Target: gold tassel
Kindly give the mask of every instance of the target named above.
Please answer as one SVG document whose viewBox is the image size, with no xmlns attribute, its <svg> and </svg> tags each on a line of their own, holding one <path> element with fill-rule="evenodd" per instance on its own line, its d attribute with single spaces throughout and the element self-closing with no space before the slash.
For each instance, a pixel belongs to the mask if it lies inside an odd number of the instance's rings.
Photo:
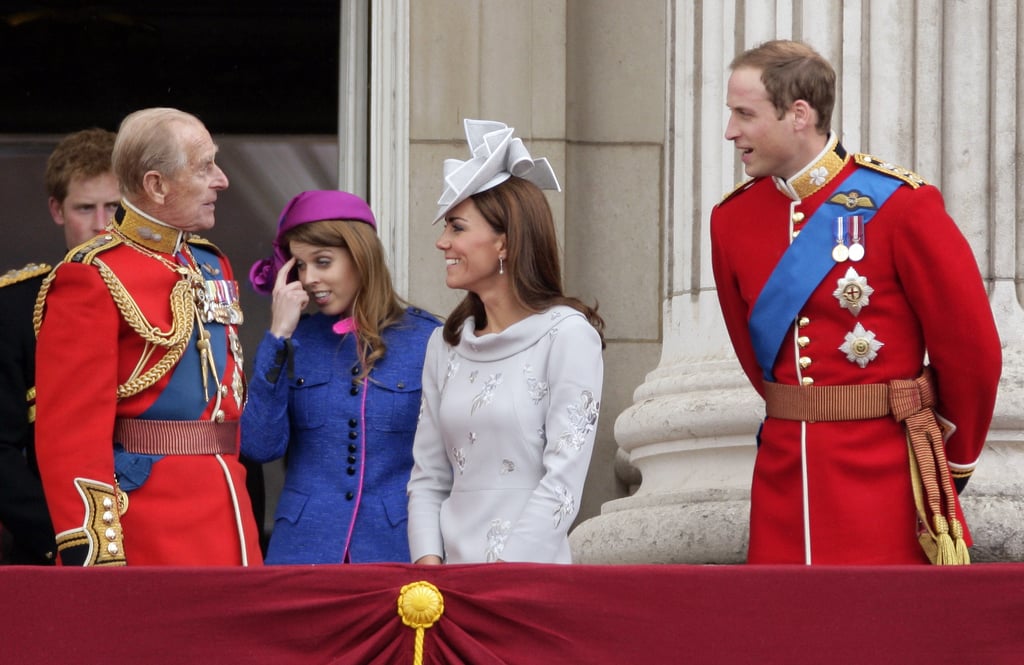
<svg viewBox="0 0 1024 665">
<path fill-rule="evenodd" d="M 960 565 L 970 565 L 970 555 L 964 537 L 963 528 L 960 522 L 957 518 L 953 517 L 950 521 L 951 530 L 955 545 L 956 559 L 956 563 Z"/>
<path fill-rule="evenodd" d="M 957 561 L 956 547 L 949 533 L 949 526 L 945 517 L 941 513 L 936 513 L 933 518 L 935 526 L 937 550 L 936 565 L 955 565 Z"/>
</svg>

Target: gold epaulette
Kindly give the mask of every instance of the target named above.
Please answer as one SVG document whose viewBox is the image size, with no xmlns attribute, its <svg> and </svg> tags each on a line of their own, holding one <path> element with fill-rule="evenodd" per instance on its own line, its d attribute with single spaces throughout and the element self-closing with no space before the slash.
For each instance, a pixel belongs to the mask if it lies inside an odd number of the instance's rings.
<svg viewBox="0 0 1024 665">
<path fill-rule="evenodd" d="M 13 269 L 0 276 L 0 288 L 18 283 L 48 273 L 52 270 L 52 266 L 44 263 L 30 263 L 23 267 L 18 269 Z"/>
<path fill-rule="evenodd" d="M 757 178 L 752 178 L 747 180 L 742 181 L 735 186 L 734 189 L 724 195 L 718 205 L 720 205 L 730 199 L 746 190 L 758 180 Z"/>
<path fill-rule="evenodd" d="M 117 235 L 109 233 L 103 233 L 71 249 L 65 256 L 64 261 L 78 263 L 91 264 L 96 255 L 103 252 L 111 249 L 123 243 L 122 239 Z"/>
<path fill-rule="evenodd" d="M 188 236 L 188 243 L 193 244 L 201 245 L 205 247 L 217 247 L 211 241 L 194 233 L 190 233 Z"/>
<path fill-rule="evenodd" d="M 914 172 L 889 162 L 886 162 L 870 154 L 858 153 L 854 155 L 854 159 L 858 165 L 866 167 L 901 180 L 915 189 L 921 186 L 928 184 L 921 176 Z"/>
<path fill-rule="evenodd" d="M 190 234 L 187 242 L 191 245 L 196 245 L 210 251 L 219 256 L 223 256 L 223 253 L 217 245 L 211 241 L 207 239 L 194 234 Z"/>
</svg>

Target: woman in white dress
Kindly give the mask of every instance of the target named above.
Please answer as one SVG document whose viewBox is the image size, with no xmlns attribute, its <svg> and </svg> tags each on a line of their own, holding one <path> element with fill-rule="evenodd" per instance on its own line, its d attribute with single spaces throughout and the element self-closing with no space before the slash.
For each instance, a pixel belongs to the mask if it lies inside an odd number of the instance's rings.
<svg viewBox="0 0 1024 665">
<path fill-rule="evenodd" d="M 409 539 L 412 562 L 425 564 L 513 561 L 570 564 L 571 556 L 567 535 L 579 504 L 595 438 L 603 379 L 603 321 L 594 309 L 563 293 L 556 235 L 550 208 L 541 189 L 561 190 L 547 159 L 533 159 L 510 127 L 498 122 L 465 120 L 471 159 L 445 161 L 445 190 L 435 222 L 444 219 L 444 229 L 435 246 L 445 254 L 447 287 L 468 292 L 428 343 L 423 374 L 423 402 L 413 448 L 414 466 L 409 484 Z"/>
</svg>

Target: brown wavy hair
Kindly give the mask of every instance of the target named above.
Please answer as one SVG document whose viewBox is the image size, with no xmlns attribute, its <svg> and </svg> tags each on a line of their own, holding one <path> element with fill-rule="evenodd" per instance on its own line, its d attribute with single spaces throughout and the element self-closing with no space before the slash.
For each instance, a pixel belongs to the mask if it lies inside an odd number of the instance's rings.
<svg viewBox="0 0 1024 665">
<path fill-rule="evenodd" d="M 89 179 L 109 173 L 113 173 L 111 157 L 116 137 L 114 132 L 98 128 L 92 128 L 68 134 L 59 142 L 47 160 L 45 175 L 46 192 L 62 205 L 68 193 L 69 185 L 74 178 Z"/>
<path fill-rule="evenodd" d="M 557 305 L 566 305 L 582 313 L 597 331 L 604 347 L 604 322 L 597 312 L 597 302 L 592 308 L 573 296 L 566 296 L 563 290 L 557 238 L 550 206 L 542 191 L 534 184 L 524 179 L 513 176 L 504 182 L 490 189 L 474 194 L 471 198 L 484 218 L 496 233 L 506 235 L 507 254 L 505 269 L 509 276 L 513 296 L 519 304 L 536 313 Z M 452 346 L 459 344 L 463 322 L 472 315 L 478 330 L 487 324 L 486 312 L 482 302 L 476 294 L 469 292 L 446 319 L 444 326 L 444 339 Z"/>
<path fill-rule="evenodd" d="M 347 250 L 352 258 L 360 277 L 361 285 L 353 303 L 352 314 L 357 326 L 357 353 L 363 370 L 358 378 L 362 380 L 369 374 L 377 360 L 384 356 L 386 349 L 382 334 L 385 329 L 397 323 L 402 319 L 407 303 L 395 292 L 381 242 L 372 226 L 361 221 L 326 220 L 302 224 L 288 231 L 282 239 L 285 246 L 294 240 L 320 247 L 336 247 Z"/>
</svg>

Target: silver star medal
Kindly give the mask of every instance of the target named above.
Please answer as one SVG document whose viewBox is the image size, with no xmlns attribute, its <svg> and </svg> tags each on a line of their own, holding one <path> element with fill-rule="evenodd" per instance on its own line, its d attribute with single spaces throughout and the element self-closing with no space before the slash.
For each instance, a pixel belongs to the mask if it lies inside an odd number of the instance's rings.
<svg viewBox="0 0 1024 665">
<path fill-rule="evenodd" d="M 853 267 L 849 267 L 843 278 L 837 279 L 837 288 L 832 294 L 838 301 L 841 308 L 846 309 L 854 316 L 858 316 L 861 309 L 869 304 L 869 297 L 874 293 L 874 289 L 868 285 L 866 277 L 860 276 Z"/>
<path fill-rule="evenodd" d="M 878 350 L 885 344 L 877 340 L 873 332 L 865 330 L 861 324 L 857 323 L 853 331 L 846 334 L 844 343 L 839 348 L 846 356 L 849 361 L 855 363 L 861 368 L 865 368 L 868 363 L 876 359 Z"/>
</svg>

